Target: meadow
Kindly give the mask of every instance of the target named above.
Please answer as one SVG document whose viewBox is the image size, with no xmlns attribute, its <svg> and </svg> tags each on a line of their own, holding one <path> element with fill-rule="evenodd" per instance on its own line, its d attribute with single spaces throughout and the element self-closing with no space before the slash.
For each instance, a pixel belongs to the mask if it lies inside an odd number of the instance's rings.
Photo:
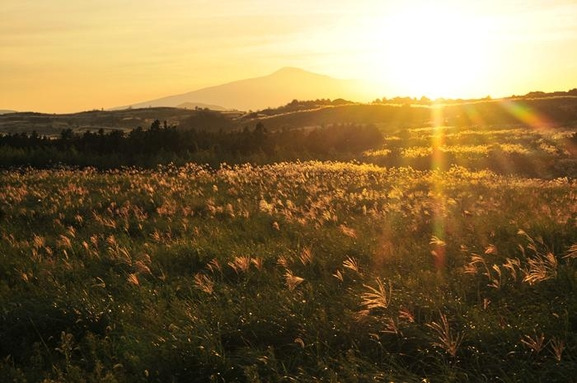
<svg viewBox="0 0 577 383">
<path fill-rule="evenodd" d="M 298 161 L 260 165 L 164 166 L 148 170 L 128 168 L 100 172 L 92 168 L 0 171 L 0 382 L 366 382 L 479 382 L 574 381 L 577 371 L 577 181 L 571 178 L 537 179 L 453 165 L 420 171 L 407 166 L 385 167 L 360 162 Z"/>
</svg>

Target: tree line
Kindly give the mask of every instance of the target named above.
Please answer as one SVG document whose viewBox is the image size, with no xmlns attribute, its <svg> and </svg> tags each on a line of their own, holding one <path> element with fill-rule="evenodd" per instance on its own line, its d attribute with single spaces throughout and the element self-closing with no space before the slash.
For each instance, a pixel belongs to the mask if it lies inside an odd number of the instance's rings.
<svg viewBox="0 0 577 383">
<path fill-rule="evenodd" d="M 284 130 L 269 132 L 261 121 L 252 128 L 247 126 L 243 129 L 234 131 L 187 129 L 171 125 L 156 120 L 146 129 L 139 127 L 127 132 L 120 130 L 107 131 L 103 130 L 78 133 L 71 129 L 63 129 L 59 137 L 53 138 L 39 135 L 35 132 L 29 133 L 8 134 L 0 137 L 0 165 L 7 167 L 23 166 L 48 167 L 60 164 L 75 166 L 92 166 L 100 168 L 111 168 L 123 166 L 133 166 L 148 167 L 164 163 L 202 162 L 216 165 L 222 162 L 234 163 L 247 162 L 268 162 L 301 159 L 345 159 L 368 149 L 379 147 L 383 142 L 383 136 L 374 125 L 348 124 L 339 124 L 316 128 Z"/>
</svg>

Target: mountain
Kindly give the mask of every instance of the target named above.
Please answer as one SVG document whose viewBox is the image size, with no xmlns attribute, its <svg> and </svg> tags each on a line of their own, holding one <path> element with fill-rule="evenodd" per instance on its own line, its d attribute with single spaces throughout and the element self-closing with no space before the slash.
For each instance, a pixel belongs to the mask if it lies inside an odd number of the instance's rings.
<svg viewBox="0 0 577 383">
<path fill-rule="evenodd" d="M 185 103 L 220 105 L 228 109 L 247 110 L 258 110 L 283 105 L 294 99 L 304 100 L 333 98 L 343 98 L 355 101 L 367 101 L 374 99 L 375 95 L 371 95 L 365 90 L 369 87 L 366 83 L 356 80 L 341 80 L 295 68 L 284 68 L 266 76 L 241 80 L 217 86 L 209 87 L 178 95 L 170 96 L 122 107 L 140 108 L 165 106 L 176 107 Z"/>
<path fill-rule="evenodd" d="M 12 110 L 0 110 L 0 115 L 14 113 L 16 113 L 16 111 Z"/>
</svg>

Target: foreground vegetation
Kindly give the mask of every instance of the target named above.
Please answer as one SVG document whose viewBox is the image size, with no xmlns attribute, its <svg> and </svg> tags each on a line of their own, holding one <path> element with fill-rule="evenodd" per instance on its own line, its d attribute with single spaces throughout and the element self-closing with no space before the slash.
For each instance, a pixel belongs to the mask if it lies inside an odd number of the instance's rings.
<svg viewBox="0 0 577 383">
<path fill-rule="evenodd" d="M 566 178 L 538 180 L 455 167 L 446 170 L 426 171 L 341 162 L 297 162 L 260 166 L 223 166 L 217 169 L 194 165 L 143 170 L 29 170 L 0 172 L 0 382 L 163 382 L 442 381 L 477 382 L 572 381 L 577 371 L 577 183 Z"/>
</svg>

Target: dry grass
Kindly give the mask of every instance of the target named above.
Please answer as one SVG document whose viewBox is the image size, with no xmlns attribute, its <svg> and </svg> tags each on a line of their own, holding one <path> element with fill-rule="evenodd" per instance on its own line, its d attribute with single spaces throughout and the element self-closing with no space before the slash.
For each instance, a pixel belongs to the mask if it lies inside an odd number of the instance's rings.
<svg viewBox="0 0 577 383">
<path fill-rule="evenodd" d="M 214 282 L 211 278 L 204 274 L 200 273 L 194 275 L 194 284 L 196 288 L 207 293 L 208 294 L 213 294 L 214 290 Z"/>
<path fill-rule="evenodd" d="M 533 353 L 538 354 L 543 350 L 546 345 L 545 339 L 545 335 L 542 333 L 538 335 L 536 334 L 533 336 L 525 335 L 523 339 L 521 339 L 521 343 L 528 347 Z"/>
<path fill-rule="evenodd" d="M 436 340 L 433 345 L 441 348 L 451 356 L 456 357 L 459 348 L 464 337 L 463 333 L 452 330 L 452 329 L 446 316 L 442 312 L 440 315 L 440 322 L 435 322 L 435 321 L 426 324 L 429 328 L 433 330 Z"/>
<path fill-rule="evenodd" d="M 546 381 L 552 371 L 569 381 L 573 376 L 575 338 L 569 311 L 575 296 L 574 276 L 577 256 L 572 217 L 577 213 L 577 182 L 566 179 L 550 180 L 525 179 L 455 168 L 445 172 L 417 171 L 409 168 L 387 169 L 361 164 L 308 162 L 212 169 L 194 165 L 174 170 L 97 172 L 69 171 L 22 171 L 0 176 L 0 262 L 2 298 L 2 348 L 11 350 L 0 357 L 0 381 L 25 381 L 18 372 L 23 371 L 27 381 L 133 381 L 135 374 L 157 381 L 225 381 L 389 381 L 456 381 L 484 375 L 507 381 Z M 64 363 L 54 348 L 62 329 L 74 334 L 76 349 Z M 441 273 L 436 269 L 428 254 L 432 249 L 447 260 Z M 514 235 L 519 227 L 525 228 L 534 237 Z M 443 222 L 442 235 L 434 224 Z M 37 326 L 23 322 L 29 317 Z"/>
<path fill-rule="evenodd" d="M 549 252 L 545 254 L 538 254 L 533 258 L 528 258 L 528 267 L 523 270 L 525 274 L 523 281 L 530 284 L 534 284 L 553 279 L 557 277 L 557 273 L 558 261 L 553 253 Z"/>
<path fill-rule="evenodd" d="M 296 289 L 303 281 L 304 283 L 304 278 L 294 275 L 292 271 L 287 269 L 285 273 L 285 280 L 286 284 L 290 291 L 292 291 Z"/>
<path fill-rule="evenodd" d="M 380 309 L 384 309 L 388 308 L 392 298 L 392 284 L 389 282 L 387 287 L 381 278 L 376 278 L 376 288 L 369 285 L 364 284 L 363 286 L 367 291 L 361 294 L 361 305 L 365 307 L 365 309 L 369 310 Z"/>
</svg>

